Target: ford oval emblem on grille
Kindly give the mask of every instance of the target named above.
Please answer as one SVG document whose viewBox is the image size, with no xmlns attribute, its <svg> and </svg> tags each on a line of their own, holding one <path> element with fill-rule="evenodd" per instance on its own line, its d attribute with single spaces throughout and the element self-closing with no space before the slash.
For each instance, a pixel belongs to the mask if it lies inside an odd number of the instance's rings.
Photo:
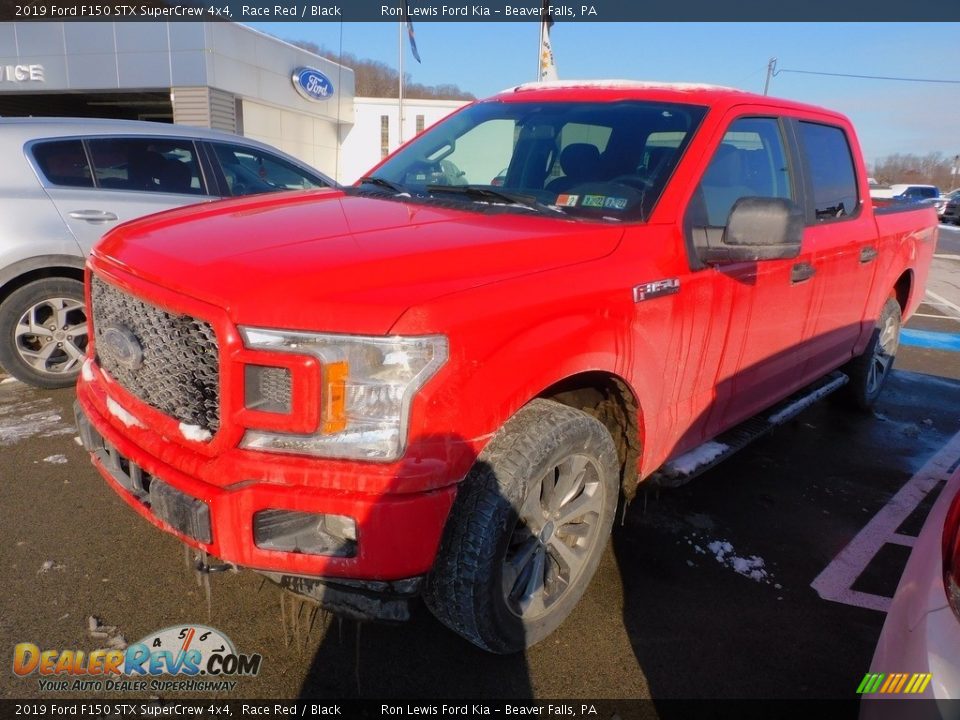
<svg viewBox="0 0 960 720">
<path fill-rule="evenodd" d="M 102 350 L 113 358 L 115 362 L 132 371 L 136 370 L 143 364 L 143 353 L 142 348 L 137 338 L 131 330 L 123 325 L 111 323 L 103 327 L 97 340 Z"/>
</svg>

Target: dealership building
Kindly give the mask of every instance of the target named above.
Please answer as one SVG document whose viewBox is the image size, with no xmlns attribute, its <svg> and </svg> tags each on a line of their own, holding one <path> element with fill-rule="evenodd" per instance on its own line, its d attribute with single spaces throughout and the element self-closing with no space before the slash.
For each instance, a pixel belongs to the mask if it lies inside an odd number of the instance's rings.
<svg viewBox="0 0 960 720">
<path fill-rule="evenodd" d="M 229 22 L 6 22 L 0 24 L 0 116 L 106 117 L 169 122 L 221 129 L 266 142 L 345 182 L 352 182 L 401 142 L 401 123 L 397 99 L 355 98 L 353 70 L 249 27 Z M 405 141 L 461 105 L 462 101 L 406 100 L 403 107 L 402 137 Z"/>
<path fill-rule="evenodd" d="M 107 117 L 171 122 L 222 129 L 267 142 L 332 175 L 339 174 L 338 161 L 342 143 L 354 124 L 354 71 L 248 27 L 227 22 L 130 22 L 126 23 L 58 22 L 0 22 L 0 116 L 29 116 Z"/>
</svg>

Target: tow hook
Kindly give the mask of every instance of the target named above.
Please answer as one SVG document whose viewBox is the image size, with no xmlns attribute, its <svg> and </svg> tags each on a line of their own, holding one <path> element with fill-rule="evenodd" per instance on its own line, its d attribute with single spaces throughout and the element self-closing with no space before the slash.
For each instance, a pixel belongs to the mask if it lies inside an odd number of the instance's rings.
<svg viewBox="0 0 960 720">
<path fill-rule="evenodd" d="M 206 562 L 209 556 L 204 553 L 203 556 L 199 555 L 194 558 L 194 568 L 196 572 L 203 574 L 210 574 L 229 571 L 236 570 L 235 566 L 229 563 L 213 564 Z"/>
</svg>

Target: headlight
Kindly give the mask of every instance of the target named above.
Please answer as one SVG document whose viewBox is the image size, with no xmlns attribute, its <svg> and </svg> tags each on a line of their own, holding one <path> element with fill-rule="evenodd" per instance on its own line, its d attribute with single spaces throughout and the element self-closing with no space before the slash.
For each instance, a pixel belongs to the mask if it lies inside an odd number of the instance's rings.
<svg viewBox="0 0 960 720">
<path fill-rule="evenodd" d="M 447 339 L 442 336 L 407 337 L 371 337 L 271 330 L 241 327 L 240 332 L 246 346 L 251 349 L 274 352 L 286 352 L 316 357 L 321 364 L 320 403 L 320 427 L 317 433 L 306 435 L 247 430 L 241 444 L 244 448 L 275 452 L 316 455 L 328 457 L 390 461 L 400 457 L 405 447 L 411 400 L 415 394 L 446 360 L 448 355 Z"/>
</svg>

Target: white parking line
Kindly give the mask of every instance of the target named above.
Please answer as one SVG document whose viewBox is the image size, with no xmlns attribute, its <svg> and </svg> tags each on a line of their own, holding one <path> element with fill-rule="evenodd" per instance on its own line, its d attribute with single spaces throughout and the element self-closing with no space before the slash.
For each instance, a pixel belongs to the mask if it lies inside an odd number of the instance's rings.
<svg viewBox="0 0 960 720">
<path fill-rule="evenodd" d="M 892 598 L 853 590 L 852 586 L 884 545 L 888 543 L 912 546 L 916 538 L 896 531 L 929 493 L 942 482 L 946 482 L 960 461 L 960 433 L 957 433 L 948 443 L 909 480 L 812 582 L 811 586 L 823 599 L 885 612 L 889 609 Z"/>
<path fill-rule="evenodd" d="M 929 304 L 939 307 L 946 307 L 953 311 L 951 314 L 957 317 L 960 317 L 960 307 L 949 300 L 939 295 L 928 289 L 926 291 L 926 296 L 933 299 L 935 302 Z"/>
</svg>

